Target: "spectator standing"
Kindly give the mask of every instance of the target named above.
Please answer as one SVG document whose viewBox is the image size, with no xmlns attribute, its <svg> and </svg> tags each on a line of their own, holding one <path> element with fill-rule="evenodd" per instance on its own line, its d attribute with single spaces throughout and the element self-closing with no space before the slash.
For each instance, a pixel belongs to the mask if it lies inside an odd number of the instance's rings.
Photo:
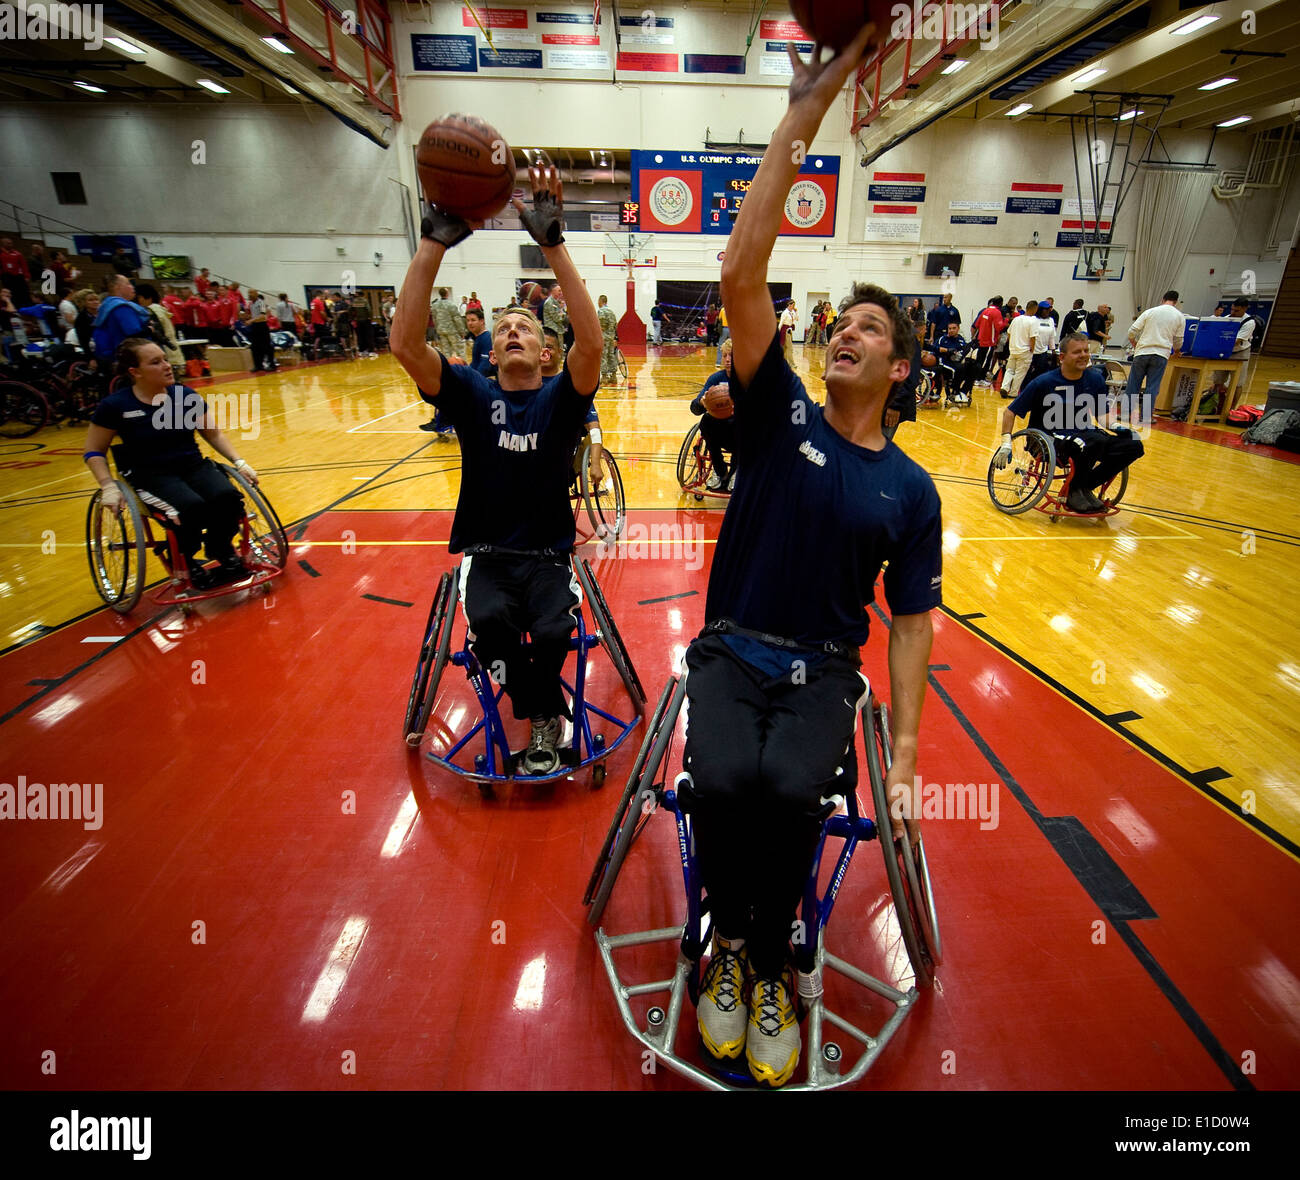
<svg viewBox="0 0 1300 1180">
<path fill-rule="evenodd" d="M 109 261 L 114 270 L 117 274 L 132 279 L 136 277 L 138 272 L 136 267 L 128 256 L 124 246 L 118 245 Z"/>
<path fill-rule="evenodd" d="M 457 307 L 449 298 L 449 289 L 444 287 L 439 289 L 439 298 L 432 304 L 431 311 L 438 342 L 438 347 L 442 354 L 449 359 L 465 360 L 464 340 L 466 329 L 465 321 Z"/>
<path fill-rule="evenodd" d="M 249 302 L 246 312 L 246 326 L 253 358 L 253 372 L 276 371 L 278 367 L 275 358 L 268 320 L 268 302 L 257 289 L 250 289 L 248 296 Z"/>
<path fill-rule="evenodd" d="M 657 345 L 662 344 L 662 332 L 663 310 L 657 299 L 650 309 L 650 313 L 652 337 L 652 342 Z"/>
<path fill-rule="evenodd" d="M 212 282 L 209 276 L 209 268 L 204 267 L 195 280 L 195 285 L 196 291 L 200 299 L 204 298 L 208 290 L 212 285 Z"/>
<path fill-rule="evenodd" d="M 1030 366 L 1037 339 L 1037 302 L 1032 300 L 1026 305 L 1025 314 L 1014 318 L 1008 330 L 1008 358 L 1005 372 L 1001 385 L 1001 397 L 1007 399 L 1016 398 Z"/>
<path fill-rule="evenodd" d="M 30 276 L 28 262 L 14 246 L 12 240 L 6 237 L 0 240 L 0 281 L 9 290 L 15 307 L 29 306 L 30 302 Z"/>
<path fill-rule="evenodd" d="M 108 294 L 99 307 L 93 326 L 94 351 L 98 357 L 111 364 L 119 346 L 125 339 L 145 334 L 150 317 L 147 311 L 132 301 L 135 294 L 134 286 L 127 276 L 118 273 L 109 280 Z"/>
<path fill-rule="evenodd" d="M 136 300 L 149 314 L 156 327 L 154 337 L 159 340 L 168 361 L 178 372 L 184 369 L 185 358 L 179 344 L 171 316 L 167 309 L 159 302 L 157 289 L 150 283 L 141 283 L 136 289 Z"/>
<path fill-rule="evenodd" d="M 548 296 L 543 305 L 541 318 L 544 329 L 549 328 L 555 332 L 560 341 L 564 342 L 566 331 L 569 325 L 569 319 L 561 286 L 557 283 L 552 286 Z"/>
<path fill-rule="evenodd" d="M 1126 408 L 1130 415 L 1136 410 L 1142 423 L 1150 423 L 1164 371 L 1171 356 L 1180 354 L 1186 317 L 1177 309 L 1179 294 L 1175 289 L 1165 292 L 1162 303 L 1143 311 L 1132 324 L 1126 335 L 1134 351 L 1125 392 Z"/>
<path fill-rule="evenodd" d="M 1096 310 L 1088 314 L 1085 321 L 1088 338 L 1089 353 L 1093 356 L 1097 356 L 1101 354 L 1109 338 L 1109 320 L 1110 306 L 1101 303 Z"/>
<path fill-rule="evenodd" d="M 947 332 L 948 323 L 955 323 L 960 327 L 961 319 L 960 312 L 953 304 L 953 297 L 951 293 L 944 293 L 938 303 L 932 308 L 927 317 L 927 339 L 933 344 Z"/>
<path fill-rule="evenodd" d="M 1072 333 L 1080 333 L 1084 331 L 1087 315 L 1083 299 L 1074 299 L 1071 310 L 1065 314 L 1060 333 L 1061 339 Z"/>
<path fill-rule="evenodd" d="M 76 293 L 72 299 L 78 311 L 73 325 L 77 343 L 85 354 L 94 362 L 96 355 L 94 347 L 94 322 L 102 299 L 97 291 L 87 288 Z"/>
</svg>

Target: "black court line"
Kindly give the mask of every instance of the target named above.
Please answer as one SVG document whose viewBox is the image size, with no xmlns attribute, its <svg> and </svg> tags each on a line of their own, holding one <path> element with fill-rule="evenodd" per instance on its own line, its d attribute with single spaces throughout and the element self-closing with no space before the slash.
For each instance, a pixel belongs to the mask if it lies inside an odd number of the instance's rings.
<svg viewBox="0 0 1300 1180">
<path fill-rule="evenodd" d="M 396 605 L 402 607 L 409 608 L 415 605 L 411 602 L 388 598 L 368 593 L 364 593 L 361 597 L 370 600 L 386 604 Z"/>
<path fill-rule="evenodd" d="M 410 460 L 434 444 L 434 440 L 430 439 L 407 455 L 392 462 L 382 470 L 367 478 L 356 488 L 352 489 L 324 507 L 309 514 L 297 522 L 298 531 L 294 539 L 301 540 L 306 532 L 306 528 L 318 518 L 334 510 L 349 500 L 371 490 L 370 485 L 376 480 Z"/>
<path fill-rule="evenodd" d="M 1152 954 L 1130 928 L 1130 921 L 1158 918 L 1135 885 L 1076 816 L 1045 817 L 972 722 L 931 672 L 927 677 L 928 683 L 985 759 L 1067 867 L 1127 945 L 1134 956 L 1235 1090 L 1252 1093 L 1256 1089 Z"/>
<path fill-rule="evenodd" d="M 638 601 L 637 605 L 646 605 L 660 603 L 680 599 L 691 596 L 698 595 L 697 589 L 661 597 Z"/>
<path fill-rule="evenodd" d="M 988 617 L 982 612 L 974 612 L 959 616 L 964 621 L 968 621 Z"/>
<path fill-rule="evenodd" d="M 0 716 L 0 726 L 6 723 L 57 688 L 108 655 L 122 648 L 126 642 L 152 627 L 174 608 L 166 607 L 132 630 L 128 632 L 111 645 L 107 645 L 88 659 L 57 678 L 45 681 L 45 687 Z"/>
<path fill-rule="evenodd" d="M 1128 722 L 1142 719 L 1142 715 L 1132 710 L 1127 710 L 1106 715 L 1107 722 L 1116 726 Z"/>
<path fill-rule="evenodd" d="M 1194 772 L 1148 741 L 1124 728 L 1122 723 L 1113 721 L 1109 716 L 1029 660 L 993 637 L 974 623 L 968 622 L 945 605 L 938 609 L 1043 682 L 1171 771 L 1207 797 L 1217 802 L 1259 833 L 1293 856 L 1300 858 L 1300 845 L 1252 814 L 1242 812 L 1240 805 L 1208 784 L 1231 775 L 1223 773 L 1204 779 L 1206 771 Z"/>
<path fill-rule="evenodd" d="M 33 687 L 43 687 L 50 686 L 58 682 L 47 678 L 37 678 L 28 681 L 26 685 Z"/>
<path fill-rule="evenodd" d="M 320 572 L 310 565 L 306 559 L 299 558 L 298 564 L 301 569 L 310 576 L 314 578 L 321 576 Z"/>
</svg>

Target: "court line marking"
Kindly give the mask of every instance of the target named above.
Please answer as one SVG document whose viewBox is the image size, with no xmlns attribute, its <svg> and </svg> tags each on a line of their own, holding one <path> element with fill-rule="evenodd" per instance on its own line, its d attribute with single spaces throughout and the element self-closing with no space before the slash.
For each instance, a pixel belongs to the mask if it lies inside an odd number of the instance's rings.
<svg viewBox="0 0 1300 1180">
<path fill-rule="evenodd" d="M 120 642 L 125 636 L 85 636 L 79 642 L 85 644 L 104 643 L 111 644 Z"/>
<path fill-rule="evenodd" d="M 363 431 L 365 427 L 373 423 L 382 421 L 399 413 L 421 406 L 431 409 L 435 408 L 421 399 L 417 399 L 391 412 L 358 424 L 344 432 L 349 434 Z M 412 431 L 374 431 L 366 433 L 376 434 L 393 433 L 412 433 Z"/>
</svg>

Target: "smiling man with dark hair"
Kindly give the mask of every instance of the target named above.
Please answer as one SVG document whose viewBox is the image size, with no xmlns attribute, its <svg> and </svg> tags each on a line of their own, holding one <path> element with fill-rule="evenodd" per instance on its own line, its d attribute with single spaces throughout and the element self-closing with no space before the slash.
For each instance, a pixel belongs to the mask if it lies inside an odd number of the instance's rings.
<svg viewBox="0 0 1300 1180">
<path fill-rule="evenodd" d="M 895 382 L 905 379 L 915 350 L 913 328 L 887 291 L 859 284 L 843 303 L 826 349 L 826 406 L 816 405 L 783 357 L 766 274 L 797 164 L 867 45 L 867 29 L 832 61 L 803 63 L 793 51 L 788 107 L 741 208 L 724 260 L 720 284 L 734 344 L 730 389 L 743 468 L 720 529 L 708 587 L 705 628 L 686 653 L 689 713 L 682 798 L 692 812 L 699 867 L 713 918 L 713 952 L 701 984 L 697 1015 L 704 1046 L 718 1061 L 745 1056 L 754 1079 L 773 1087 L 791 1078 L 800 1054 L 790 937 L 795 909 L 810 870 L 827 798 L 848 789 L 839 769 L 851 758 L 857 714 L 868 698 L 858 652 L 870 629 L 867 608 L 883 564 L 885 594 L 893 613 L 889 644 L 890 684 L 897 736 L 886 789 L 913 782 L 931 631 L 930 611 L 941 603 L 940 500 L 930 477 L 882 434 L 882 417 Z M 907 839 L 901 816 L 894 835 Z"/>
</svg>

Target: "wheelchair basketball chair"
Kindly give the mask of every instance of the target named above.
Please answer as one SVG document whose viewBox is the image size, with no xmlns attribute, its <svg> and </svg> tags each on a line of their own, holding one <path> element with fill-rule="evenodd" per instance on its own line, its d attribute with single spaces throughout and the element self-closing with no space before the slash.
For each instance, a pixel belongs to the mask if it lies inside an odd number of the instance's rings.
<svg viewBox="0 0 1300 1180">
<path fill-rule="evenodd" d="M 1034 428 L 1028 428 L 1012 434 L 1012 455 L 1006 467 L 999 470 L 991 458 L 987 475 L 987 487 L 994 507 L 1008 515 L 1018 515 L 1032 508 L 1047 515 L 1053 523 L 1062 517 L 1099 519 L 1117 514 L 1128 484 L 1128 469 L 1124 469 L 1095 492 L 1106 507 L 1101 512 L 1077 513 L 1066 505 L 1075 472 L 1075 459 L 1068 446 L 1060 446 L 1051 434 Z"/>
<path fill-rule="evenodd" d="M 193 602 L 260 587 L 263 593 L 270 593 L 270 581 L 284 571 L 288 557 L 288 543 L 284 528 L 269 501 L 238 469 L 224 464 L 217 465 L 242 496 L 245 506 L 235 550 L 246 564 L 247 576 L 204 590 L 197 589 L 191 580 L 189 564 L 178 546 L 178 526 L 160 510 L 144 504 L 129 483 L 129 472 L 123 464 L 121 443 L 110 448 L 118 474 L 115 483 L 123 497 L 120 514 L 104 507 L 102 489 L 97 489 L 89 504 L 86 527 L 87 549 L 92 581 L 106 604 L 119 613 L 129 613 L 141 599 L 145 584 L 147 555 L 152 550 L 170 576 L 152 596 L 155 606 L 178 606 L 188 614 Z"/>
<path fill-rule="evenodd" d="M 854 1084 L 866 1073 L 910 1011 L 920 989 L 931 986 L 942 957 L 939 929 L 923 839 L 914 850 L 907 839 L 894 840 L 883 786 L 893 759 L 888 710 L 872 696 L 862 713 L 862 729 L 875 821 L 861 813 L 856 793 L 857 755 L 852 751 L 843 769 L 843 794 L 830 801 L 800 908 L 800 938 L 796 947 L 797 988 L 807 1030 L 801 1080 L 782 1087 L 786 1090 L 824 1090 Z M 709 907 L 698 873 L 691 816 L 678 792 L 684 774 L 668 785 L 670 750 L 685 692 L 684 678 L 673 675 L 663 689 L 584 895 L 601 957 L 626 1028 L 643 1045 L 676 1072 L 711 1090 L 753 1088 L 748 1072 L 736 1073 L 698 1049 L 699 1065 L 678 1048 L 683 1011 L 698 1002 L 702 978 L 701 959 L 711 940 Z M 913 973 L 913 985 L 903 992 L 826 950 L 825 930 L 857 844 L 879 839 L 901 940 Z M 679 860 L 687 898 L 684 925 L 612 936 L 599 924 L 633 842 L 657 809 L 669 812 L 676 823 Z M 878 1032 L 867 1032 L 826 1006 L 822 976 L 829 969 L 891 1003 L 894 1007 Z M 674 942 L 680 946 L 675 969 L 670 978 L 638 983 L 625 982 L 614 955 L 631 947 Z M 859 1043 L 862 1052 L 850 1064 L 840 1044 L 825 1037 L 828 1024 Z M 820 872 L 832 839 L 841 841 L 828 874 Z M 644 1006 L 640 999 L 665 994 L 667 999 Z"/>
<path fill-rule="evenodd" d="M 714 469 L 713 462 L 698 422 L 695 422 L 686 436 L 680 449 L 677 464 L 677 478 L 683 492 L 693 496 L 697 502 L 702 502 L 706 496 L 724 500 L 730 499 L 730 492 L 724 487 L 714 489 L 707 486 Z M 732 460 L 734 473 L 734 454 Z"/>
<path fill-rule="evenodd" d="M 586 601 L 575 613 L 578 624 L 569 649 L 577 654 L 572 682 L 561 677 L 572 720 L 569 745 L 560 749 L 561 766 L 549 775 L 515 775 L 521 752 L 511 750 L 500 707 L 505 690 L 478 661 L 466 637 L 453 653 L 452 636 L 460 593 L 458 571 L 444 571 L 439 581 L 422 640 L 403 725 L 403 738 L 413 751 L 421 746 L 433 722 L 434 730 L 429 760 L 476 783 L 485 796 L 491 795 L 493 784 L 519 780 L 535 783 L 557 780 L 592 765 L 592 787 L 599 787 L 605 779 L 605 759 L 621 746 L 644 716 L 645 693 L 589 562 L 585 558 L 572 564 Z M 478 705 L 479 717 L 461 737 L 452 733 L 448 724 L 431 721 L 443 673 L 449 663 L 463 668 Z M 626 721 L 592 703 L 587 696 L 588 654 L 597 646 L 606 652 L 628 695 L 635 713 Z M 593 728 L 593 717 L 610 723 L 615 733 L 612 741 Z M 594 629 L 586 627 L 588 612 Z"/>
</svg>

